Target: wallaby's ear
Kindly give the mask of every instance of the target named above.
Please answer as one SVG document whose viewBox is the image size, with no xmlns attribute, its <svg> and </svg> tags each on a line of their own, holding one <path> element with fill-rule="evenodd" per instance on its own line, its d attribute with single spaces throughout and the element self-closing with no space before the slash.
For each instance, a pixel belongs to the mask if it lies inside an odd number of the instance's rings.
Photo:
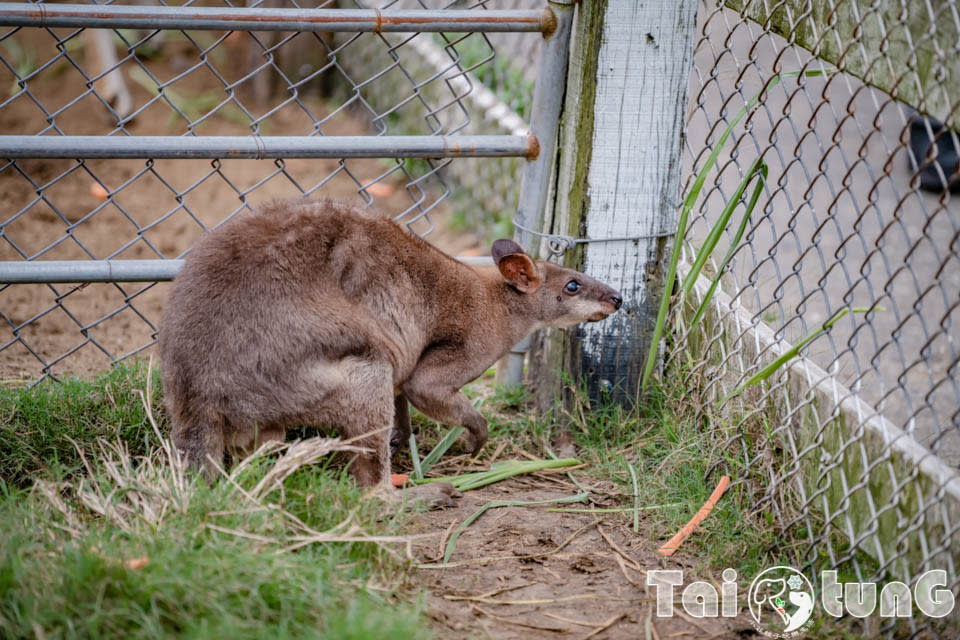
<svg viewBox="0 0 960 640">
<path fill-rule="evenodd" d="M 505 256 L 515 254 L 526 254 L 521 245 L 510 239 L 502 238 L 495 241 L 492 246 L 491 253 L 494 262 L 498 265 Z"/>
<path fill-rule="evenodd" d="M 507 282 L 522 293 L 533 293 L 540 287 L 542 280 L 532 259 L 526 254 L 521 246 L 511 239 L 498 239 L 493 243 L 491 254 L 502 275 Z"/>
<path fill-rule="evenodd" d="M 521 292 L 527 294 L 533 293 L 540 288 L 542 280 L 537 271 L 536 266 L 529 256 L 523 253 L 505 255 L 497 265 L 505 281 Z"/>
</svg>

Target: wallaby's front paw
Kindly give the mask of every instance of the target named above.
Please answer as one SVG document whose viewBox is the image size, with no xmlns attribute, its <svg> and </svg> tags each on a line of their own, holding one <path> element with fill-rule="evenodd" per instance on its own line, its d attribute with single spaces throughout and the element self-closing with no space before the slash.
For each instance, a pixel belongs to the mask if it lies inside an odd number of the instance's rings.
<svg viewBox="0 0 960 640">
<path fill-rule="evenodd" d="M 474 456 L 480 452 L 487 441 L 487 434 L 486 433 L 478 435 L 469 434 L 467 440 L 467 447 Z"/>
<path fill-rule="evenodd" d="M 488 431 L 486 419 L 481 418 L 476 425 L 467 425 L 468 431 L 466 438 L 467 448 L 471 451 L 472 455 L 478 454 L 488 440 Z"/>
<path fill-rule="evenodd" d="M 388 486 L 380 486 L 371 494 L 389 505 L 396 506 L 437 508 L 443 508 L 455 506 L 455 500 L 463 495 L 448 482 L 438 482 L 414 486 L 410 486 L 402 490 L 398 490 Z"/>
</svg>

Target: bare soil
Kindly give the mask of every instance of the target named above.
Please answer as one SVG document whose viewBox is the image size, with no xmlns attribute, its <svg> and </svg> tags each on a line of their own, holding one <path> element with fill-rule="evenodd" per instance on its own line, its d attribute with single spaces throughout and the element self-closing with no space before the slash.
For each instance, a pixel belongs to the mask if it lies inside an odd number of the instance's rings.
<svg viewBox="0 0 960 640">
<path fill-rule="evenodd" d="M 656 617 L 655 591 L 646 587 L 646 573 L 651 569 L 682 569 L 686 584 L 701 578 L 720 586 L 718 580 L 697 575 L 701 562 L 681 550 L 669 559 L 661 556 L 647 533 L 643 515 L 639 534 L 634 533 L 625 516 L 547 512 L 552 507 L 590 508 L 582 504 L 491 508 L 461 534 L 447 568 L 419 568 L 415 580 L 429 589 L 428 612 L 439 638 L 606 638 L 615 639 L 662 638 L 732 639 L 752 637 L 755 632 L 744 611 L 736 618 L 694 619 L 682 612 L 679 587 L 675 593 L 675 617 Z M 433 534 L 417 539 L 413 551 L 423 564 L 440 564 L 451 531 L 490 500 L 535 501 L 574 495 L 579 490 L 561 474 L 538 474 L 534 477 L 518 478 L 465 493 L 455 508 L 424 513 L 416 518 L 412 532 Z M 580 482 L 595 495 L 617 493 L 614 484 L 587 479 Z"/>
</svg>

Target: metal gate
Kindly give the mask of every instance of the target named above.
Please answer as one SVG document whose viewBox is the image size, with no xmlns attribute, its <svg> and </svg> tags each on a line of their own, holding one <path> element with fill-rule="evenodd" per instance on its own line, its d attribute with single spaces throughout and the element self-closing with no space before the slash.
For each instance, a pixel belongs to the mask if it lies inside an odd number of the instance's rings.
<svg viewBox="0 0 960 640">
<path fill-rule="evenodd" d="M 380 9 L 283 6 L 175 6 L 0 3 L 0 84 L 9 90 L 0 94 L 0 186 L 5 204 L 0 231 L 0 315 L 11 334 L 0 342 L 0 353 L 33 366 L 4 371 L 4 377 L 56 378 L 57 369 L 78 352 L 93 350 L 105 365 L 141 352 L 156 341 L 156 317 L 143 308 L 156 283 L 174 278 L 189 247 L 182 243 L 248 208 L 260 192 L 325 196 L 334 183 L 344 183 L 370 207 L 385 202 L 398 220 L 423 236 L 434 228 L 429 216 L 449 193 L 442 170 L 457 158 L 519 158 L 523 162 L 518 223 L 537 229 L 546 200 L 565 76 L 573 3 L 565 0 L 526 10 L 488 10 L 484 1 L 468 9 Z M 471 134 L 474 118 L 463 99 L 478 90 L 474 72 L 495 58 L 488 32 L 538 33 L 542 36 L 529 130 L 508 135 Z M 377 84 L 388 77 L 408 82 L 407 95 L 396 104 L 376 105 Z M 440 70 L 425 76 L 411 63 L 426 42 L 444 53 Z M 422 135 L 395 135 L 392 123 L 411 110 L 422 116 Z M 256 160 L 264 169 L 238 180 L 230 170 L 240 160 Z M 118 80 L 128 82 L 133 104 L 123 106 L 109 86 Z M 217 209 L 205 195 L 212 190 L 237 199 L 234 207 Z M 46 322 L 59 323 L 52 342 L 36 328 Z M 87 284 L 103 283 L 95 306 Z M 137 190 L 150 194 L 147 202 L 129 203 Z M 115 339 L 119 332 L 140 335 L 134 341 Z M 522 232 L 518 238 L 529 247 L 531 238 Z"/>
</svg>

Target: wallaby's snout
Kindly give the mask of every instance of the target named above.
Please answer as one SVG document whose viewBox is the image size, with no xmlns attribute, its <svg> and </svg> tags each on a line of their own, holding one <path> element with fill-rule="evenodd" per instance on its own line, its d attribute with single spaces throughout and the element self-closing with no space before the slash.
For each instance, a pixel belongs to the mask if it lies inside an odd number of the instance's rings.
<svg viewBox="0 0 960 640">
<path fill-rule="evenodd" d="M 605 307 L 610 307 L 599 310 L 587 318 L 587 321 L 594 322 L 603 320 L 610 315 L 619 310 L 623 302 L 622 297 L 617 291 L 596 281 L 597 297 L 599 303 Z"/>
<path fill-rule="evenodd" d="M 623 301 L 621 295 L 615 289 L 601 285 L 604 289 L 600 295 L 600 302 L 608 305 L 612 307 L 607 313 L 599 313 L 588 319 L 593 322 L 603 320 L 608 316 L 620 309 Z"/>
</svg>

